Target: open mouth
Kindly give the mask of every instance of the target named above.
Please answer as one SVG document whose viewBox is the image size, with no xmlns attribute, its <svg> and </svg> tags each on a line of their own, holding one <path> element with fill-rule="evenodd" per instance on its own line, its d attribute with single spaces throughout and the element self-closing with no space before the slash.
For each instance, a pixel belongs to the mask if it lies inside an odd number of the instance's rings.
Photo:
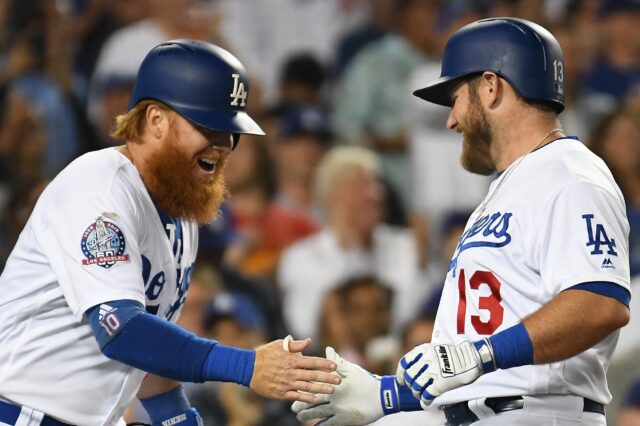
<svg viewBox="0 0 640 426">
<path fill-rule="evenodd" d="M 210 159 L 201 157 L 199 158 L 198 159 L 198 164 L 200 168 L 207 172 L 213 172 L 215 169 L 217 161 Z"/>
</svg>

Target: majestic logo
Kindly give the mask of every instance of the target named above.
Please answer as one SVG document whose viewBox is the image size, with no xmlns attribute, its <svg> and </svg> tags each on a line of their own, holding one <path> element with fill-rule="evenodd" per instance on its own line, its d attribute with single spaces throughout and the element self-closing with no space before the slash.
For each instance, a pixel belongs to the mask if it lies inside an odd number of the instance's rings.
<svg viewBox="0 0 640 426">
<path fill-rule="evenodd" d="M 615 267 L 613 264 L 613 263 L 610 258 L 605 258 L 602 263 L 601 265 L 601 269 L 615 269 Z"/>
<path fill-rule="evenodd" d="M 125 253 L 125 238 L 120 228 L 111 222 L 107 221 L 102 217 L 98 217 L 95 222 L 88 227 L 84 232 L 81 241 L 81 249 L 86 259 L 82 259 L 82 265 L 86 266 L 95 264 L 104 268 L 108 269 L 118 262 L 125 262 L 129 261 L 129 255 Z"/>
<path fill-rule="evenodd" d="M 440 360 L 439 365 L 440 363 L 442 377 L 448 377 L 453 375 L 453 369 L 450 360 L 450 356 L 446 347 L 444 346 L 437 346 L 436 349 Z"/>
<path fill-rule="evenodd" d="M 463 233 L 457 247 L 456 253 L 449 266 L 449 271 L 456 269 L 458 256 L 464 251 L 472 248 L 485 247 L 498 248 L 503 247 L 510 243 L 512 238 L 508 231 L 510 219 L 513 213 L 503 213 L 497 212 L 492 214 L 488 214 L 477 219 L 471 227 Z"/>
<path fill-rule="evenodd" d="M 598 223 L 593 224 L 594 214 L 586 214 L 582 216 L 586 223 L 588 240 L 586 244 L 587 247 L 594 247 L 590 253 L 592 255 L 596 255 L 603 254 L 602 246 L 607 246 L 607 254 L 613 256 L 617 256 L 617 252 L 615 250 L 616 244 L 615 239 L 610 239 L 607 234 L 603 225 Z"/>
<path fill-rule="evenodd" d="M 232 92 L 229 97 L 233 98 L 230 104 L 232 106 L 238 106 L 238 102 L 240 101 L 240 106 L 245 107 L 246 105 L 247 93 L 245 90 L 244 83 L 240 81 L 240 74 L 232 74 L 234 81 L 234 87 Z"/>
</svg>

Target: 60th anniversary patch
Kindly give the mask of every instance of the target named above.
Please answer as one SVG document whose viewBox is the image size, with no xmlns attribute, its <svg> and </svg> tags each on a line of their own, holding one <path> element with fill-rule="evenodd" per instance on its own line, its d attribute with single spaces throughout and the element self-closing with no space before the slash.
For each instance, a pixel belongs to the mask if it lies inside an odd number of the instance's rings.
<svg viewBox="0 0 640 426">
<path fill-rule="evenodd" d="M 111 222 L 107 221 L 102 217 L 98 217 L 95 222 L 88 227 L 83 233 L 81 243 L 81 249 L 86 259 L 82 259 L 82 265 L 91 265 L 95 264 L 107 269 L 119 262 L 125 262 L 129 261 L 129 255 L 125 253 L 125 238 L 120 228 Z"/>
</svg>

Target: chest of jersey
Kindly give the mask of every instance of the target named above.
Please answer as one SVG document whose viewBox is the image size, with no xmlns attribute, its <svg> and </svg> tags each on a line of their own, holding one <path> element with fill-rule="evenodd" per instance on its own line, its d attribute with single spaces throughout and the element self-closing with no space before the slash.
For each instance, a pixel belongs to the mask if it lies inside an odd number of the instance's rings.
<svg viewBox="0 0 640 426">
<path fill-rule="evenodd" d="M 518 216 L 511 211 L 496 211 L 473 217 L 460 239 L 453 257 L 450 263 L 445 285 L 443 301 L 450 309 L 455 309 L 455 333 L 461 335 L 467 334 L 492 335 L 505 321 L 505 304 L 510 302 L 508 295 L 513 291 L 508 286 L 517 285 L 516 291 L 525 294 L 527 298 L 535 298 L 535 274 L 526 275 L 522 261 L 524 256 L 522 243 L 523 237 L 517 224 Z"/>
<path fill-rule="evenodd" d="M 142 270 L 142 279 L 145 287 L 146 311 L 152 314 L 175 321 L 177 313 L 184 302 L 189 284 L 197 247 L 196 243 L 197 235 L 197 230 L 194 225 L 171 217 L 159 211 L 160 221 L 155 221 L 148 231 L 140 246 Z M 163 227 L 160 233 L 160 225 Z"/>
</svg>

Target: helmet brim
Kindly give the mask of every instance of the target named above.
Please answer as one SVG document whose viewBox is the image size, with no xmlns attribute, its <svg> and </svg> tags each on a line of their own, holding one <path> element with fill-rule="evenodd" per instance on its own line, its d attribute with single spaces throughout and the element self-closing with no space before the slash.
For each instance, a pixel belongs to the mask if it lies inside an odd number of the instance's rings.
<svg viewBox="0 0 640 426">
<path fill-rule="evenodd" d="M 452 106 L 451 93 L 462 77 L 454 77 L 444 76 L 433 81 L 423 88 L 414 91 L 413 94 L 418 97 L 429 102 L 444 106 L 450 107 Z"/>
<path fill-rule="evenodd" d="M 244 111 L 218 111 L 214 112 L 195 109 L 181 108 L 175 110 L 185 118 L 197 125 L 211 130 L 225 133 L 240 134 L 247 134 L 261 136 L 266 134 L 259 125 Z"/>
</svg>

